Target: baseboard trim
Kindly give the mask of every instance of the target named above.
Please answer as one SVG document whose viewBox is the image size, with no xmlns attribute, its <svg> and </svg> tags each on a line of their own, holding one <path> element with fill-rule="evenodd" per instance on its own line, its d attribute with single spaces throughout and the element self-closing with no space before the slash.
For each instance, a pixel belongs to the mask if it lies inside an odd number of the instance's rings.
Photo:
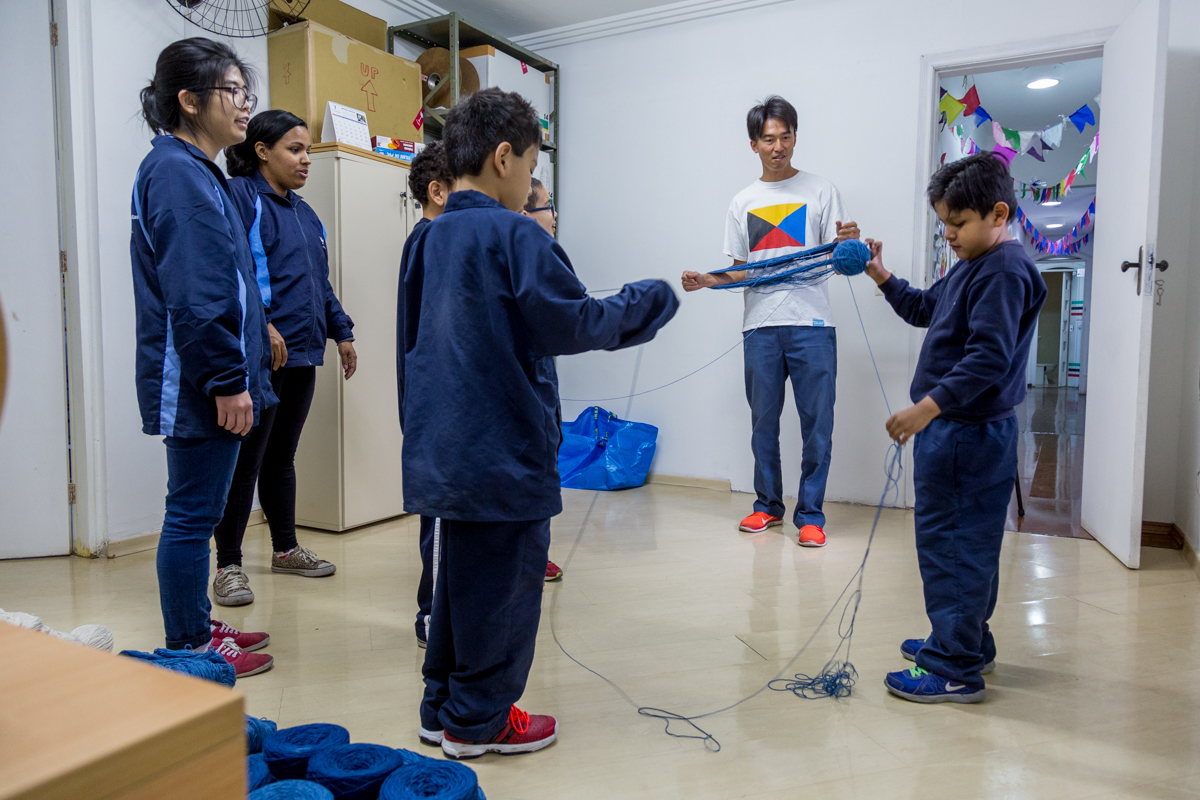
<svg viewBox="0 0 1200 800">
<path fill-rule="evenodd" d="M 1141 546 L 1178 550 L 1182 550 L 1186 542 L 1186 538 L 1181 530 L 1173 523 L 1142 521 L 1142 533 Z"/>
<path fill-rule="evenodd" d="M 667 485 L 718 491 L 729 493 L 732 491 L 730 481 L 726 479 L 713 479 L 657 473 L 650 473 L 647 477 L 646 483 L 651 484 Z"/>
<path fill-rule="evenodd" d="M 111 540 L 106 543 L 106 557 L 115 558 L 149 550 L 153 550 L 157 548 L 160 535 L 159 531 L 152 532 L 118 540 Z M 266 522 L 265 513 L 260 509 L 256 509 L 251 512 L 247 525 L 262 524 Z"/>
</svg>

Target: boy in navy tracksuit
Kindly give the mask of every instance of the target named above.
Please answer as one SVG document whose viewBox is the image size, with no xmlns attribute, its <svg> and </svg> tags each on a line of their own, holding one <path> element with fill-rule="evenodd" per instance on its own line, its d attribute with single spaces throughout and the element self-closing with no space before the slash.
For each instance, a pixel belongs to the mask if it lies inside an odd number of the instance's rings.
<svg viewBox="0 0 1200 800">
<path fill-rule="evenodd" d="M 1000 553 L 1005 517 L 1017 470 L 1015 406 L 1024 400 L 1026 360 L 1047 288 L 1020 241 L 1011 239 L 1007 226 L 1016 215 L 1016 199 L 1006 163 L 988 152 L 945 165 L 932 179 L 927 192 L 959 260 L 945 277 L 923 292 L 883 269 L 881 242 L 867 239 L 873 257 L 867 269 L 897 313 L 910 324 L 928 329 L 910 391 L 913 406 L 892 416 L 886 424 L 890 436 L 902 445 L 913 437 L 916 543 L 931 634 L 925 639 L 908 639 L 900 646 L 903 657 L 916 662 L 916 667 L 885 676 L 889 692 L 911 701 L 975 703 L 985 699 L 984 675 L 995 669 L 996 645 L 987 624 L 996 604 Z"/>
<path fill-rule="evenodd" d="M 665 281 L 643 281 L 627 285 L 618 295 L 600 300 L 589 297 L 560 246 L 533 220 L 518 214 L 527 198 L 541 134 L 535 111 L 520 96 L 487 88 L 458 103 L 448 117 L 443 139 L 455 188 L 442 215 L 421 229 L 411 243 L 404 273 L 404 375 L 401 402 L 405 431 L 403 454 L 405 511 L 441 518 L 441 550 L 424 671 L 425 693 L 420 712 L 420 738 L 455 758 L 530 752 L 554 742 L 558 727 L 553 717 L 527 714 L 513 704 L 523 693 L 534 653 L 552 518 L 562 510 L 557 454 L 561 431 L 553 356 L 631 346 L 648 341 L 673 315 L 679 303 Z"/>
</svg>

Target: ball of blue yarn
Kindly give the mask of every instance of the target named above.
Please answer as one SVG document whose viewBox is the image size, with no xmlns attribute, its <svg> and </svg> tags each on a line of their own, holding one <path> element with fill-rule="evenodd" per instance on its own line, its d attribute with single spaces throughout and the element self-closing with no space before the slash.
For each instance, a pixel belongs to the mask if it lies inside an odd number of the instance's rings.
<svg viewBox="0 0 1200 800">
<path fill-rule="evenodd" d="M 310 758 L 307 769 L 307 780 L 319 783 L 329 789 L 337 800 L 373 800 L 377 798 L 380 786 L 389 775 L 404 765 L 405 758 L 395 749 L 375 744 L 346 744 L 323 750 Z"/>
<path fill-rule="evenodd" d="M 274 781 L 274 779 L 261 753 L 248 756 L 247 761 L 247 781 L 248 791 L 253 791 Z"/>
<path fill-rule="evenodd" d="M 452 762 L 426 759 L 409 764 L 394 772 L 384 781 L 379 793 L 379 800 L 485 800 L 474 771 L 463 765 Z"/>
<path fill-rule="evenodd" d="M 152 653 L 127 650 L 121 651 L 120 655 L 136 659 L 179 673 L 208 680 L 232 687 L 236 680 L 236 674 L 233 666 L 217 653 L 213 652 L 197 653 L 186 650 L 171 650 L 159 648 Z"/>
<path fill-rule="evenodd" d="M 839 243 L 834 249 L 832 258 L 835 270 L 840 274 L 850 276 L 857 275 L 865 271 L 867 262 L 871 259 L 870 251 L 867 245 L 858 239 L 848 239 Z"/>
<path fill-rule="evenodd" d="M 246 715 L 246 724 L 247 754 L 255 754 L 261 752 L 265 739 L 277 731 L 277 723 L 263 718 L 256 718 Z"/>
<path fill-rule="evenodd" d="M 333 795 L 329 790 L 319 784 L 303 780 L 285 780 L 264 786 L 250 793 L 247 800 L 334 800 Z"/>
<path fill-rule="evenodd" d="M 309 759 L 321 751 L 332 747 L 349 743 L 349 733 L 344 727 L 332 724 L 314 723 L 281 730 L 267 737 L 263 744 L 263 755 L 273 775 L 278 779 L 303 779 L 306 774 Z"/>
</svg>

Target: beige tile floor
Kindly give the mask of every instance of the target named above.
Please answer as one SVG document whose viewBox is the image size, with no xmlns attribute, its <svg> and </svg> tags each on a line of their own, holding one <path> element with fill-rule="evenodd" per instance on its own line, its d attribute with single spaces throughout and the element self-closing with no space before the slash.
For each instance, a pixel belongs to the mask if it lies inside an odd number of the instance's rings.
<svg viewBox="0 0 1200 800">
<path fill-rule="evenodd" d="M 754 691 L 783 668 L 830 606 L 860 561 L 874 509 L 831 506 L 825 550 L 799 549 L 791 527 L 761 535 L 738 533 L 734 524 L 749 508 L 748 496 L 652 485 L 615 494 L 564 491 L 566 510 L 555 522 L 551 556 L 568 570 L 564 582 L 547 589 L 537 656 L 522 707 L 560 718 L 561 740 L 545 752 L 516 758 L 489 756 L 473 762 L 489 798 L 1187 798 L 1200 797 L 1200 584 L 1176 551 L 1146 550 L 1141 571 L 1128 572 L 1095 542 L 1009 533 L 1003 551 L 1000 604 L 993 620 L 1000 651 L 987 702 L 977 706 L 920 706 L 889 697 L 881 683 L 884 671 L 906 667 L 897 650 L 900 639 L 927 633 L 909 512 L 885 511 L 868 567 L 852 655 L 861 678 L 851 698 L 803 700 L 786 693 L 765 692 L 737 709 L 700 722 L 723 745 L 720 754 L 663 734 L 661 722 L 640 717 L 614 690 L 566 658 L 550 638 L 551 608 L 562 644 L 582 662 L 615 680 L 634 702 L 691 714 L 721 708 Z M 419 565 L 416 519 L 402 519 L 342 535 L 302 532 L 301 541 L 340 566 L 335 577 L 314 580 L 268 574 L 269 540 L 262 526 L 247 533 L 246 564 L 258 602 L 220 612 L 234 626 L 271 632 L 275 669 L 239 683 L 250 712 L 289 725 L 322 720 L 346 725 L 355 740 L 415 748 L 422 654 L 411 637 Z M 53 559 L 0 563 L 0 607 L 36 613 L 60 630 L 95 621 L 112 626 L 119 648 L 151 649 L 162 640 L 152 551 L 112 560 Z M 833 631 L 824 631 L 795 668 L 818 670 L 836 643 Z M 579 539 L 580 524 L 595 496 L 595 507 Z"/>
</svg>

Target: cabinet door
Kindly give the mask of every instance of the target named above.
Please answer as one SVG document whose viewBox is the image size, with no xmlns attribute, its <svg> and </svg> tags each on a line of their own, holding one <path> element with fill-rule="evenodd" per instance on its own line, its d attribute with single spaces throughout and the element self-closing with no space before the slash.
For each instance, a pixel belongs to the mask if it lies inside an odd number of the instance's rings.
<svg viewBox="0 0 1200 800">
<path fill-rule="evenodd" d="M 355 323 L 355 345 L 358 355 L 358 373 L 342 387 L 344 526 L 352 527 L 403 514 L 401 463 L 402 434 L 399 427 L 396 376 L 396 306 L 400 257 L 408 229 L 407 170 L 397 166 L 352 158 L 341 158 L 339 175 L 340 271 L 342 304 Z"/>
</svg>

